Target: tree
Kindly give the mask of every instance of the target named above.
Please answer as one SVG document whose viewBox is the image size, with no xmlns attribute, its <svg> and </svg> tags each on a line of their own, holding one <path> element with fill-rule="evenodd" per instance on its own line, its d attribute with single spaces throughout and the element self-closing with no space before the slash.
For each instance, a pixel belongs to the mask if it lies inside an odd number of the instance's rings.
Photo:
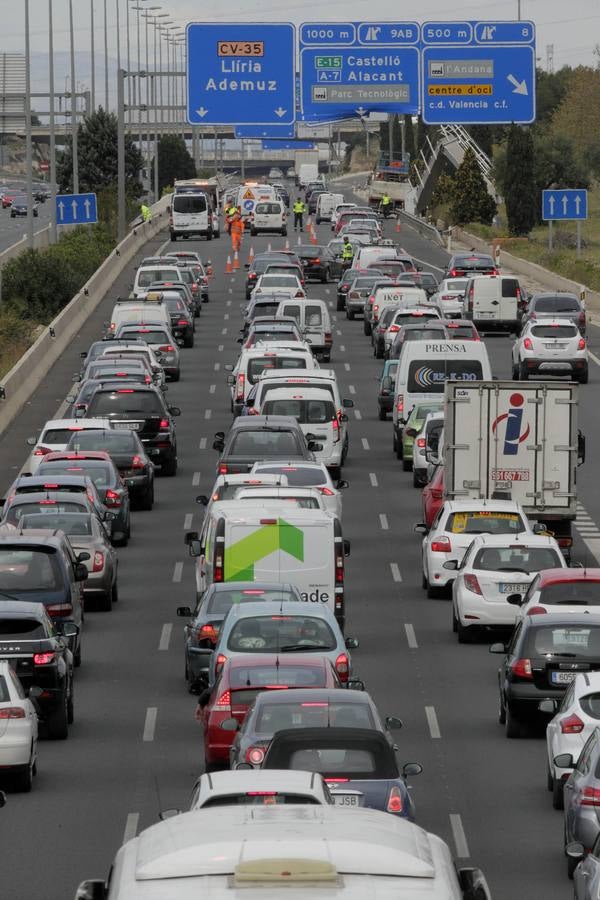
<svg viewBox="0 0 600 900">
<path fill-rule="evenodd" d="M 573 71 L 572 67 L 565 66 L 553 74 L 537 68 L 536 77 L 536 122 L 543 125 L 549 122 L 565 96 Z"/>
<path fill-rule="evenodd" d="M 513 124 L 510 129 L 506 148 L 506 169 L 504 179 L 504 196 L 509 230 L 510 234 L 518 236 L 528 235 L 536 222 L 538 198 L 536 192 L 534 162 L 534 144 L 531 130 Z"/>
<path fill-rule="evenodd" d="M 493 126 L 483 125 L 474 125 L 469 127 L 469 131 L 472 138 L 486 155 L 491 158 L 493 150 L 493 143 L 494 135 Z"/>
<path fill-rule="evenodd" d="M 193 159 L 187 149 L 185 142 L 181 136 L 172 134 L 161 135 L 158 144 L 158 166 L 159 194 L 166 185 L 173 185 L 176 179 L 182 180 L 196 178 L 196 169 Z M 154 187 L 154 166 L 151 168 L 151 182 Z"/>
<path fill-rule="evenodd" d="M 494 199 L 490 196 L 473 150 L 469 147 L 465 152 L 464 158 L 455 175 L 450 207 L 450 214 L 454 223 L 460 225 L 472 222 L 478 222 L 490 225 L 496 212 L 496 204 Z"/>
<path fill-rule="evenodd" d="M 117 185 L 117 115 L 108 113 L 100 107 L 97 111 L 86 117 L 83 123 L 78 126 L 78 146 L 79 190 L 83 192 L 98 192 L 103 188 Z M 133 197 L 139 197 L 142 192 L 139 178 L 143 162 L 140 152 L 129 136 L 125 136 L 125 164 L 126 192 Z M 57 177 L 61 192 L 73 193 L 72 139 L 69 135 L 66 147 L 58 162 Z"/>
<path fill-rule="evenodd" d="M 598 137 L 600 130 L 600 104 L 598 100 L 600 93 L 600 69 L 580 66 L 573 71 L 563 98 L 552 119 L 551 128 L 554 135 L 569 138 L 573 143 L 576 160 L 587 166 L 593 165 L 595 174 L 600 174 L 600 162 L 597 149 Z"/>
</svg>

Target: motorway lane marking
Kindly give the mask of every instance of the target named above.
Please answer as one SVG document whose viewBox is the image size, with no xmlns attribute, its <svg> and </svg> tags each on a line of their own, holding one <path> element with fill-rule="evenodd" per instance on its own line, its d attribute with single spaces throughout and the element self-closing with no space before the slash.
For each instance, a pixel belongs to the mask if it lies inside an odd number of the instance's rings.
<svg viewBox="0 0 600 900">
<path fill-rule="evenodd" d="M 199 449 L 202 450 L 206 449 L 207 445 L 207 437 L 202 437 L 199 444 Z"/>
<path fill-rule="evenodd" d="M 199 472 L 195 472 L 192 479 L 192 486 L 197 487 L 200 485 L 201 473 Z"/>
<path fill-rule="evenodd" d="M 340 345 L 339 350 L 340 352 L 344 353 L 346 350 L 345 345 Z"/>
<path fill-rule="evenodd" d="M 184 520 L 183 530 L 187 531 L 191 529 L 193 518 L 193 514 L 189 513 L 185 515 Z"/>
<path fill-rule="evenodd" d="M 151 742 L 154 740 L 157 715 L 157 707 L 147 707 L 143 736 L 143 742 Z"/>
<path fill-rule="evenodd" d="M 345 362 L 344 365 L 344 367 L 346 371 L 350 371 L 351 367 L 349 363 L 347 362 Z"/>
<path fill-rule="evenodd" d="M 183 562 L 180 561 L 174 564 L 174 570 L 172 579 L 173 583 L 179 583 L 182 581 L 183 567 Z"/>
<path fill-rule="evenodd" d="M 216 389 L 216 384 L 211 384 L 209 388 L 209 393 L 214 394 Z"/>
<path fill-rule="evenodd" d="M 368 441 L 366 437 L 361 439 L 363 449 L 367 451 L 371 450 L 370 449 L 370 446 Z"/>
<path fill-rule="evenodd" d="M 161 246 L 158 250 L 158 257 L 162 256 L 167 248 L 171 243 L 171 239 L 169 237 Z"/>
<path fill-rule="evenodd" d="M 378 482 L 377 475 L 374 473 L 369 473 L 369 477 L 371 485 L 371 486 L 375 488 L 378 487 Z"/>
<path fill-rule="evenodd" d="M 217 361 L 214 365 L 214 371 L 218 372 L 220 369 L 220 363 L 218 362 Z"/>
<path fill-rule="evenodd" d="M 229 307 L 230 307 L 232 302 L 231 299 L 226 301 L 226 306 Z"/>
<path fill-rule="evenodd" d="M 425 712 L 432 740 L 433 739 L 441 739 L 441 733 L 435 709 L 433 706 L 425 706 Z"/>
<path fill-rule="evenodd" d="M 225 321 L 229 320 L 229 313 L 225 313 L 224 315 L 224 319 Z"/>
<path fill-rule="evenodd" d="M 211 409 L 207 409 L 206 408 L 204 417 L 206 421 L 207 420 L 211 418 L 212 414 L 212 410 Z"/>
<path fill-rule="evenodd" d="M 354 412 L 355 418 L 360 421 L 362 419 L 362 415 L 360 411 L 361 410 L 355 409 Z"/>
<path fill-rule="evenodd" d="M 220 344 L 222 345 L 218 345 L 218 352 L 223 352 L 224 348 L 224 345 Z"/>
<path fill-rule="evenodd" d="M 342 336 L 342 331 L 338 329 L 336 329 L 336 332 L 337 336 Z"/>
<path fill-rule="evenodd" d="M 166 651 L 169 649 L 169 645 L 173 626 L 172 626 L 171 622 L 163 625 L 161 632 L 161 636 L 159 641 L 158 650 L 161 651 Z"/>
<path fill-rule="evenodd" d="M 470 853 L 462 821 L 460 814 L 453 813 L 449 815 L 456 851 L 456 855 L 461 858 L 470 858 Z"/>
<path fill-rule="evenodd" d="M 382 530 L 389 530 L 389 525 L 388 520 L 386 514 L 379 514 L 379 516 L 380 526 Z"/>
<path fill-rule="evenodd" d="M 227 289 L 230 295 L 231 294 L 233 293 L 233 289 L 231 287 Z M 232 303 L 230 302 L 232 301 L 227 301 L 228 304 Z"/>
<path fill-rule="evenodd" d="M 600 358 L 593 353 L 588 349 L 588 352 L 589 356 L 594 362 L 595 363 L 600 366 Z"/>
<path fill-rule="evenodd" d="M 328 294 L 330 294 L 330 288 L 326 287 L 325 289 L 325 293 Z"/>
<path fill-rule="evenodd" d="M 350 394 L 355 395 L 356 393 L 356 389 L 354 385 L 349 385 L 348 388 Z"/>
<path fill-rule="evenodd" d="M 226 335 L 228 330 L 227 327 L 224 327 L 222 330 L 222 335 Z"/>
<path fill-rule="evenodd" d="M 123 844 L 136 837 L 139 821 L 140 813 L 136 812 L 134 813 L 129 813 L 127 816 L 123 837 Z"/>
<path fill-rule="evenodd" d="M 444 268 L 436 265 L 430 262 L 415 257 L 411 255 L 413 260 L 426 266 L 435 269 L 440 272 L 444 272 L 447 270 Z"/>
<path fill-rule="evenodd" d="M 418 644 L 414 628 L 412 624 L 405 624 L 405 631 L 409 648 L 414 649 L 418 649 Z"/>
<path fill-rule="evenodd" d="M 390 567 L 392 575 L 393 580 L 398 583 L 402 581 L 402 579 L 399 567 L 397 563 L 393 562 L 394 563 L 390 563 Z"/>
<path fill-rule="evenodd" d="M 331 301 L 328 301 L 328 305 L 332 310 L 333 308 L 333 301 L 329 300 Z"/>
</svg>

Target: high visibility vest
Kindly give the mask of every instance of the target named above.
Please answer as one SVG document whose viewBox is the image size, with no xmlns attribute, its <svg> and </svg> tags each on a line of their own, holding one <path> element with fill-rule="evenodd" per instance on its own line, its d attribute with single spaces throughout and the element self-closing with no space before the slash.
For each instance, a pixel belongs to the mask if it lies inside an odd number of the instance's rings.
<svg viewBox="0 0 600 900">
<path fill-rule="evenodd" d="M 227 215 L 230 215 L 228 216 L 233 217 L 237 212 L 237 207 L 230 207 L 227 211 Z"/>
<path fill-rule="evenodd" d="M 391 201 L 389 196 L 388 195 L 384 195 L 382 198 L 381 203 L 384 205 L 388 205 Z"/>
<path fill-rule="evenodd" d="M 302 213 L 305 211 L 305 207 L 303 202 L 302 201 L 298 201 L 294 203 L 293 210 L 294 213 Z"/>
<path fill-rule="evenodd" d="M 145 222 L 149 220 L 151 215 L 150 209 L 146 205 L 142 205 L 141 208 L 141 213 L 143 221 Z"/>
<path fill-rule="evenodd" d="M 354 255 L 354 251 L 352 245 L 348 243 L 343 245 L 342 250 L 342 259 L 347 260 L 352 259 Z"/>
</svg>

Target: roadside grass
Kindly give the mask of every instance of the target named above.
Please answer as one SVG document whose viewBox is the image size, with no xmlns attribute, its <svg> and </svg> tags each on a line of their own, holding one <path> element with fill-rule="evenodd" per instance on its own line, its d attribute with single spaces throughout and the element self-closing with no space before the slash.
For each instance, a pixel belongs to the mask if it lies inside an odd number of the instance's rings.
<svg viewBox="0 0 600 900">
<path fill-rule="evenodd" d="M 0 315 L 0 379 L 4 377 L 35 341 L 39 335 L 43 327 L 40 323 L 30 319 L 23 319 L 12 310 L 5 310 Z"/>
</svg>

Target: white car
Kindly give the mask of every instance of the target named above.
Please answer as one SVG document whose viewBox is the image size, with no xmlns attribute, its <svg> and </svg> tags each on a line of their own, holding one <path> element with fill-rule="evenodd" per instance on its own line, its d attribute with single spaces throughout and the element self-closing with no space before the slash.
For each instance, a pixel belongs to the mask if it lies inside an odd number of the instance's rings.
<svg viewBox="0 0 600 900">
<path fill-rule="evenodd" d="M 26 696 L 20 681 L 7 660 L 0 660 L 0 770 L 7 772 L 18 789 L 28 791 L 31 786 L 31 778 L 35 771 L 37 757 L 38 735 L 38 722 L 37 713 L 33 704 Z"/>
<path fill-rule="evenodd" d="M 431 448 L 431 440 L 436 440 L 439 449 L 441 433 L 444 426 L 444 412 L 439 405 L 437 410 L 427 414 L 420 430 L 413 440 L 413 487 L 423 487 L 428 481 L 429 460 L 427 458 L 427 450 Z"/>
<path fill-rule="evenodd" d="M 551 375 L 555 376 L 566 375 L 584 384 L 588 383 L 588 352 L 587 343 L 574 322 L 568 319 L 544 319 L 540 321 L 530 320 L 525 323 L 512 348 L 512 379 L 526 380 L 531 376 Z"/>
<path fill-rule="evenodd" d="M 439 312 L 436 307 L 420 301 L 413 306 L 409 306 L 410 300 L 394 313 L 390 322 L 383 336 L 383 354 L 385 358 L 388 358 L 393 344 L 398 333 L 404 324 L 423 321 L 440 320 Z"/>
<path fill-rule="evenodd" d="M 272 274 L 268 274 L 260 275 L 251 294 L 251 299 L 264 294 L 271 294 L 275 292 L 278 294 L 287 294 L 290 299 L 304 298 L 306 295 L 300 281 L 296 275 L 289 275 L 280 273 Z"/>
<path fill-rule="evenodd" d="M 306 771 L 252 769 L 252 771 L 239 770 L 215 772 L 209 775 L 204 774 L 197 780 L 192 793 L 190 809 L 199 809 L 213 806 L 236 805 L 245 804 L 255 806 L 276 805 L 288 803 L 299 804 L 303 803 L 325 805 L 333 803 L 329 790 L 320 775 Z"/>
<path fill-rule="evenodd" d="M 445 568 L 444 563 L 451 559 L 461 562 L 464 554 L 477 534 L 531 535 L 535 533 L 520 505 L 514 501 L 482 500 L 445 501 L 428 532 L 426 524 L 415 525 L 415 531 L 425 534 L 422 544 L 422 587 L 427 590 L 427 597 L 436 597 L 454 580 L 456 573 Z"/>
<path fill-rule="evenodd" d="M 217 476 L 210 495 L 196 495 L 196 502 L 205 507 L 205 518 L 210 512 L 211 507 L 214 502 L 234 499 L 239 489 L 246 487 L 251 488 L 272 487 L 287 486 L 287 477 L 280 475 L 263 475 L 259 477 L 251 477 L 246 473 L 237 473 L 233 474 L 226 474 Z"/>
<path fill-rule="evenodd" d="M 106 418 L 83 418 L 79 419 L 59 419 L 47 421 L 38 437 L 31 437 L 27 439 L 28 445 L 34 447 L 21 473 L 35 475 L 42 459 L 48 453 L 64 450 L 74 432 L 86 430 L 106 430 L 112 427 L 111 419 Z"/>
<path fill-rule="evenodd" d="M 511 628 L 518 617 L 518 606 L 511 601 L 512 596 L 523 593 L 540 570 L 567 566 L 555 538 L 545 535 L 518 535 L 514 536 L 483 534 L 475 537 L 460 562 L 452 559 L 445 563 L 445 568 L 457 572 L 452 587 L 452 625 L 459 643 L 467 643 L 484 628 Z"/>
<path fill-rule="evenodd" d="M 255 236 L 259 233 L 277 233 L 283 236 L 287 236 L 287 224 L 285 207 L 283 201 L 277 199 L 260 201 L 256 204 L 253 212 L 250 216 L 250 235 Z"/>
<path fill-rule="evenodd" d="M 588 611 L 596 614 L 600 612 L 600 568 L 585 567 L 568 568 L 565 572 L 550 569 L 540 573 L 531 583 L 521 600 L 519 618 L 530 615 L 553 613 L 572 613 L 578 615 L 583 611 Z"/>
<path fill-rule="evenodd" d="M 289 486 L 298 487 L 315 487 L 323 497 L 326 510 L 332 513 L 341 520 L 342 516 L 342 499 L 340 491 L 348 487 L 348 482 L 343 480 L 334 483 L 328 470 L 324 463 L 300 460 L 277 462 L 256 462 L 251 471 L 250 475 L 282 474 L 287 477 Z"/>
<path fill-rule="evenodd" d="M 432 303 L 435 304 L 442 318 L 462 318 L 464 313 L 464 292 L 469 279 L 467 278 L 450 278 L 442 280 L 435 294 L 430 298 Z"/>
<path fill-rule="evenodd" d="M 547 726 L 546 735 L 548 764 L 547 769 L 547 788 L 553 793 L 552 801 L 555 809 L 563 809 L 563 789 L 564 783 L 572 772 L 571 768 L 558 768 L 554 763 L 555 757 L 561 754 L 571 754 L 573 759 L 577 760 L 585 744 L 593 730 L 598 727 L 600 718 L 600 671 L 590 671 L 576 674 L 565 692 L 559 700 L 548 700 L 542 701 L 544 711 L 548 712 L 554 709 L 555 714 Z"/>
<path fill-rule="evenodd" d="M 275 501 L 281 501 L 283 505 L 295 506 L 299 508 L 328 510 L 323 495 L 314 487 L 303 488 L 286 486 L 278 487 L 255 485 L 249 486 L 248 485 L 237 488 L 233 499 L 238 500 L 265 501 L 271 507 Z M 274 477 L 280 477 L 287 482 L 286 476 L 263 476 L 263 478 Z"/>
</svg>

